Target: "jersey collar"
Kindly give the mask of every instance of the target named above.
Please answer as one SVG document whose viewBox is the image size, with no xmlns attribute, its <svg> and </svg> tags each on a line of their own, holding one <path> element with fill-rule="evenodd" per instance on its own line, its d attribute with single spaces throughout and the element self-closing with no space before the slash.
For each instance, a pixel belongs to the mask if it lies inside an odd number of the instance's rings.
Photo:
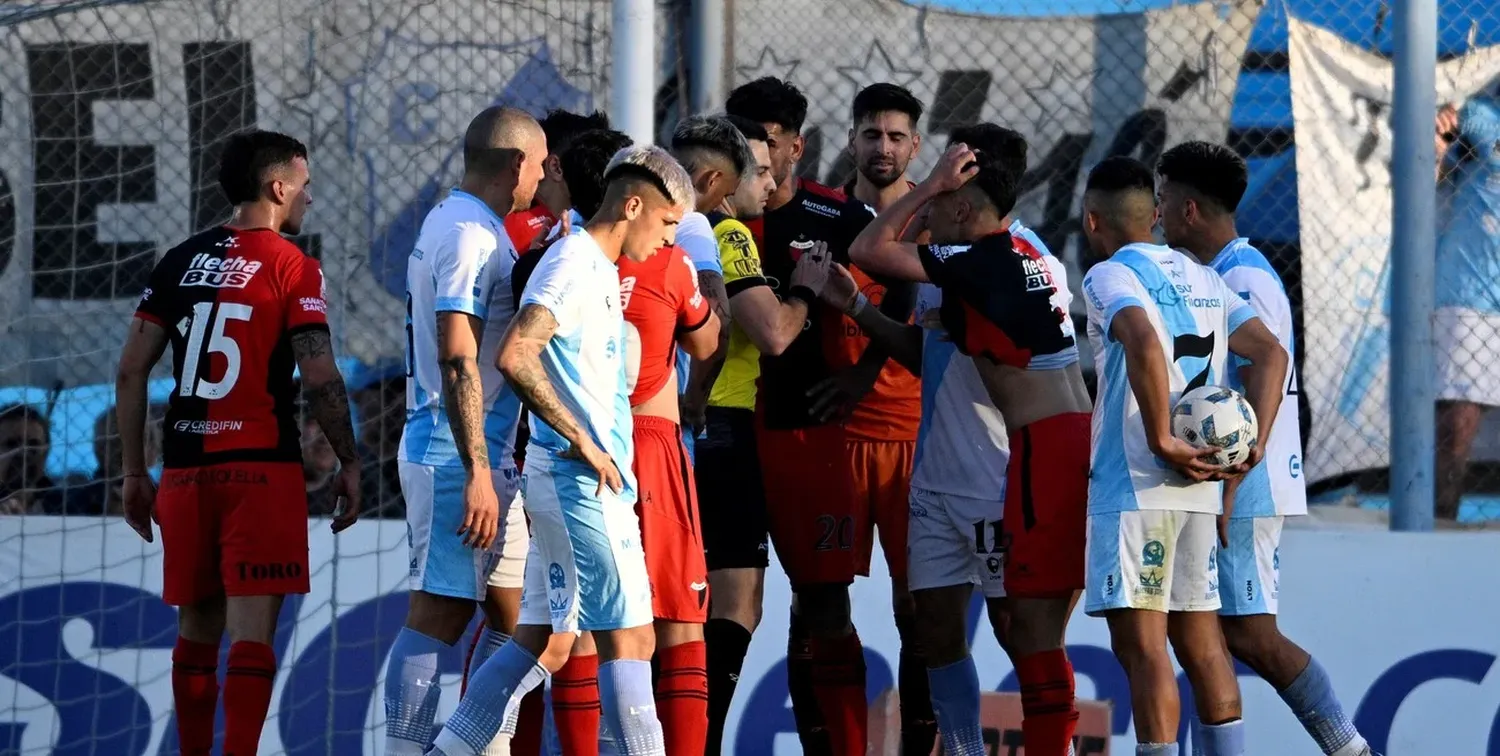
<svg viewBox="0 0 1500 756">
<path fill-rule="evenodd" d="M 456 187 L 450 190 L 450 198 L 457 198 L 464 199 L 479 206 L 497 222 L 503 224 L 503 218 L 496 213 L 489 205 L 477 197 Z"/>
</svg>

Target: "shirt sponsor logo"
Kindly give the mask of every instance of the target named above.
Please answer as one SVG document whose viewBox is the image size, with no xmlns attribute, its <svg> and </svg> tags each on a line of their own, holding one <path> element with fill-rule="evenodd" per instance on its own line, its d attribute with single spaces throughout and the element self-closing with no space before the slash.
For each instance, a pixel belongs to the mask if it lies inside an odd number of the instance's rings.
<svg viewBox="0 0 1500 756">
<path fill-rule="evenodd" d="M 806 209 L 829 218 L 838 218 L 842 215 L 838 209 L 819 203 L 809 200 L 804 200 L 803 205 Z"/>
<path fill-rule="evenodd" d="M 627 276 L 620 279 L 621 292 L 620 296 L 623 309 L 629 309 L 631 299 L 637 280 L 637 276 Z M 605 306 L 608 307 L 607 301 Z"/>
<path fill-rule="evenodd" d="M 173 486 L 183 486 L 217 484 L 266 485 L 269 481 L 265 473 L 253 470 L 226 468 L 205 469 L 187 471 L 167 471 L 166 482 Z"/>
<path fill-rule="evenodd" d="M 258 270 L 262 267 L 262 263 L 242 257 L 229 257 L 219 258 L 207 253 L 199 253 L 193 257 L 180 282 L 180 286 L 202 286 L 216 288 L 245 288 Z"/>
<path fill-rule="evenodd" d="M 945 261 L 950 257 L 954 255 L 966 252 L 971 248 L 967 245 L 931 245 L 929 249 L 932 255 L 939 261 Z"/>
<path fill-rule="evenodd" d="M 237 431 L 241 429 L 244 421 L 234 420 L 179 420 L 174 424 L 173 429 L 178 432 L 200 435 L 216 435 L 220 433 Z"/>
<path fill-rule="evenodd" d="M 1053 286 L 1050 270 L 1043 261 L 1024 256 L 1021 261 L 1023 272 L 1026 276 L 1026 292 L 1031 292 L 1051 290 Z"/>
<path fill-rule="evenodd" d="M 320 297 L 303 297 L 299 299 L 299 304 L 304 312 L 311 312 L 326 313 L 326 303 L 324 299 Z"/>
</svg>

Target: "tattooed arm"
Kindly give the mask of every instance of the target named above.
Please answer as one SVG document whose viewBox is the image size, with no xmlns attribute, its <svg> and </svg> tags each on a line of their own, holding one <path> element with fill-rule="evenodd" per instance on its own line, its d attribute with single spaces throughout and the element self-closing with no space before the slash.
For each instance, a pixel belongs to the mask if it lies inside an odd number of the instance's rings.
<svg viewBox="0 0 1500 756">
<path fill-rule="evenodd" d="M 345 383 L 335 363 L 329 330 L 322 328 L 307 328 L 292 334 L 290 341 L 299 370 L 305 400 L 309 411 L 320 427 L 340 462 L 345 466 L 359 463 L 358 451 L 350 413 L 350 404 Z"/>
<path fill-rule="evenodd" d="M 150 321 L 137 317 L 132 320 L 126 343 L 121 354 L 116 381 L 116 408 L 121 448 L 123 470 L 126 475 L 139 476 L 146 474 L 145 443 L 145 430 L 148 401 L 147 385 L 151 371 L 162 355 L 167 345 L 167 333 L 162 327 Z"/>
<path fill-rule="evenodd" d="M 497 367 L 517 393 L 523 404 L 530 413 L 544 422 L 574 446 L 581 448 L 593 445 L 593 440 L 580 426 L 571 412 L 562 403 L 546 374 L 540 359 L 541 353 L 558 328 L 557 320 L 547 308 L 538 304 L 528 304 L 523 306 L 512 321 L 503 337 L 497 359 Z"/>
<path fill-rule="evenodd" d="M 445 405 L 456 448 L 466 470 L 472 472 L 490 469 L 488 449 L 484 433 L 484 410 L 483 391 L 477 360 L 482 322 L 480 318 L 460 312 L 438 312 L 437 317 L 438 357 Z"/>
<path fill-rule="evenodd" d="M 717 349 L 706 359 L 692 359 L 687 385 L 682 400 L 683 423 L 691 426 L 695 433 L 702 429 L 707 403 L 713 386 L 722 368 L 726 358 L 732 323 L 732 315 L 723 277 L 716 272 L 706 270 L 697 272 L 701 292 L 707 299 L 718 320 Z"/>
</svg>

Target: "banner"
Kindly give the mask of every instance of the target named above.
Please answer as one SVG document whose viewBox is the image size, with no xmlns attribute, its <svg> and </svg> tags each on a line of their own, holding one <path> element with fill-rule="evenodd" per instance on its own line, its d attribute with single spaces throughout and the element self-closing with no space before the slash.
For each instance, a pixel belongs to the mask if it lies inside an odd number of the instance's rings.
<svg viewBox="0 0 1500 756">
<path fill-rule="evenodd" d="M 1301 235 L 1305 361 L 1301 381 L 1313 416 L 1305 463 L 1307 478 L 1314 481 L 1346 473 L 1389 466 L 1389 266 L 1392 206 L 1390 113 L 1394 70 L 1390 60 L 1361 48 L 1323 29 L 1290 17 L 1290 70 L 1297 149 L 1298 194 Z M 1437 65 L 1437 103 L 1460 103 L 1500 74 L 1500 47 L 1488 47 Z"/>
<path fill-rule="evenodd" d="M 1494 669 L 1500 650 L 1500 583 L 1484 578 L 1496 570 L 1494 535 L 1343 533 L 1292 529 L 1281 548 L 1282 628 L 1326 666 L 1344 706 L 1378 752 L 1389 754 L 1500 754 L 1500 672 Z M 121 520 L 8 516 L 0 523 L 0 664 L 0 752 L 45 756 L 169 756 L 176 753 L 170 675 L 176 613 L 161 602 L 160 544 L 145 545 Z M 268 756 L 377 756 L 383 745 L 382 683 L 387 655 L 405 616 L 407 561 L 404 522 L 371 520 L 333 537 L 325 520 L 310 521 L 312 593 L 288 598 L 274 645 L 280 667 L 260 750 Z M 764 617 L 745 663 L 725 738 L 725 753 L 737 756 L 800 754 L 789 704 L 784 667 L 789 590 L 775 559 L 768 572 Z M 1133 753 L 1130 695 L 1103 622 L 1078 613 L 1068 631 L 1069 654 L 1077 672 L 1079 698 L 1112 701 L 1110 752 Z M 866 648 L 870 700 L 894 684 L 899 641 L 891 619 L 889 581 L 874 578 L 857 581 L 852 590 L 853 617 Z M 1241 669 L 1249 752 L 1315 756 L 1317 749 L 1270 686 Z M 1012 666 L 996 645 L 977 601 L 968 613 L 969 631 L 983 690 L 1017 691 Z M 457 704 L 463 647 L 440 657 L 443 690 L 438 720 L 446 720 Z M 886 570 L 877 553 L 873 575 Z"/>
</svg>

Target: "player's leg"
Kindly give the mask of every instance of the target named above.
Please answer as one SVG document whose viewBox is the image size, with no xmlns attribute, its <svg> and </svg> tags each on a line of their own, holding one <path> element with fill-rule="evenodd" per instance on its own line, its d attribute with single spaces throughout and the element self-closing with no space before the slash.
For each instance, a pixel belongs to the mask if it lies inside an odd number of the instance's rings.
<svg viewBox="0 0 1500 756">
<path fill-rule="evenodd" d="M 1198 732 L 1205 752 L 1214 756 L 1240 756 L 1246 752 L 1238 680 L 1219 624 L 1218 541 L 1216 516 L 1202 513 L 1186 513 L 1167 567 L 1172 574 L 1169 601 L 1168 633 L 1176 656 L 1191 684 L 1198 714 Z"/>
<path fill-rule="evenodd" d="M 1462 499 L 1470 454 L 1482 420 L 1484 408 L 1480 405 L 1463 401 L 1441 401 L 1437 403 L 1436 452 L 1436 495 L 1435 516 L 1439 519 L 1456 520 Z"/>
<path fill-rule="evenodd" d="M 593 633 L 581 632 L 566 663 L 554 672 L 551 685 L 551 713 L 560 748 L 568 756 L 597 756 L 599 752 L 600 724 L 602 712 L 599 688 L 599 671 L 600 661 Z"/>
<path fill-rule="evenodd" d="M 897 678 L 900 703 L 902 753 L 907 756 L 929 756 L 938 733 L 922 646 L 918 632 L 914 604 L 907 586 L 908 560 L 908 531 L 910 482 L 915 450 L 915 442 L 850 443 L 867 446 L 869 464 L 864 470 L 872 479 L 868 484 L 873 522 L 890 572 L 894 620 L 900 641 Z"/>
<path fill-rule="evenodd" d="M 1219 551 L 1219 572 L 1221 601 L 1220 620 L 1230 653 L 1273 686 L 1325 754 L 1360 756 L 1369 753 L 1369 747 L 1345 712 L 1324 669 L 1308 653 L 1281 633 L 1277 624 L 1279 581 L 1278 549 L 1283 522 L 1283 517 L 1261 517 L 1230 520 L 1228 545 Z"/>
<path fill-rule="evenodd" d="M 723 730 L 753 634 L 761 621 L 765 578 L 765 567 L 713 569 L 708 572 L 711 599 L 710 618 L 704 628 L 707 657 L 709 726 L 705 749 L 707 756 L 718 756 L 722 751 Z M 712 559 L 713 551 L 707 552 Z"/>
<path fill-rule="evenodd" d="M 457 533 L 463 509 L 464 470 L 400 462 L 399 469 L 407 511 L 408 542 L 413 566 L 406 620 L 392 646 L 386 672 L 384 699 L 386 718 L 386 753 L 396 756 L 419 756 L 429 742 L 440 697 L 438 655 L 457 644 L 485 593 L 484 575 L 489 556 L 464 544 Z"/>
<path fill-rule="evenodd" d="M 1138 756 L 1176 756 L 1180 706 L 1172 660 L 1168 650 L 1167 592 L 1171 589 L 1170 557 L 1182 513 L 1153 510 L 1089 515 L 1088 520 L 1085 608 L 1090 615 L 1105 617 L 1109 626 L 1112 648 L 1125 673 L 1130 689 Z"/>
<path fill-rule="evenodd" d="M 285 594 L 305 594 L 310 590 L 305 485 L 300 464 L 264 463 L 235 466 L 232 482 L 215 486 L 213 494 L 224 509 L 220 530 L 221 565 L 225 594 L 225 630 L 231 642 L 223 692 L 225 716 L 224 756 L 248 756 L 256 753 L 273 692 L 277 661 L 272 644 Z"/>
<path fill-rule="evenodd" d="M 1486 407 L 1500 405 L 1500 379 L 1490 367 L 1500 358 L 1500 318 L 1461 307 L 1441 307 L 1435 312 L 1433 330 L 1436 341 L 1436 451 L 1435 466 L 1436 486 L 1435 517 L 1453 522 L 1459 514 L 1469 459 Z"/>
<path fill-rule="evenodd" d="M 211 498 L 199 496 L 199 467 L 165 471 L 156 502 L 163 549 L 163 598 L 169 604 L 179 607 L 179 633 L 173 653 L 172 684 L 179 743 L 183 756 L 208 756 L 213 746 L 215 713 L 219 692 L 217 669 L 225 619 L 225 607 L 218 549 L 220 510 Z"/>
<path fill-rule="evenodd" d="M 479 666 L 511 639 L 517 623 L 522 595 L 526 554 L 529 546 L 529 535 L 519 492 L 519 474 L 514 468 L 492 471 L 493 482 L 502 504 L 501 525 L 486 571 L 486 596 L 481 605 L 485 619 L 476 630 L 476 644 L 466 660 L 464 674 L 464 690 L 470 670 Z M 484 752 L 484 756 L 512 756 L 510 736 L 515 733 L 503 730 Z"/>
</svg>

